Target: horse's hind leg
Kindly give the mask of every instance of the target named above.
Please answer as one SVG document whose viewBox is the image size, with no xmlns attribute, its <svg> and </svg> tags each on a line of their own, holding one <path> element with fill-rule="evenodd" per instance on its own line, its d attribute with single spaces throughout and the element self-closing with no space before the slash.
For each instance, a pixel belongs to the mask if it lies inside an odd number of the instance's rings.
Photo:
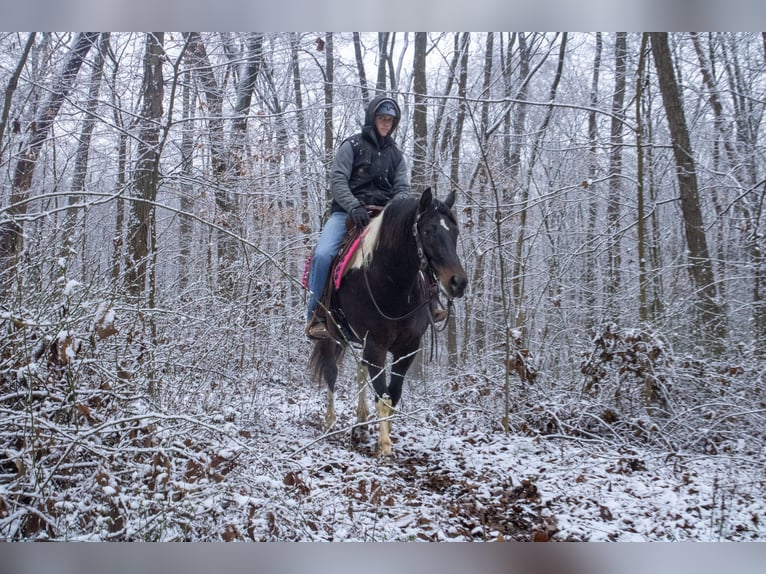
<svg viewBox="0 0 766 574">
<path fill-rule="evenodd" d="M 317 342 L 312 358 L 312 362 L 316 363 L 315 372 L 319 372 L 326 383 L 327 389 L 327 405 L 325 417 L 325 430 L 329 430 L 334 424 L 336 419 L 334 400 L 334 389 L 338 373 L 338 362 L 342 352 L 342 348 L 338 347 L 331 341 L 324 340 Z"/>
<path fill-rule="evenodd" d="M 334 392 L 328 386 L 327 393 L 327 407 L 325 415 L 325 431 L 329 431 L 336 422 L 336 416 L 334 402 Z"/>
<path fill-rule="evenodd" d="M 357 367 L 356 375 L 357 381 L 357 395 L 358 401 L 356 415 L 357 413 L 357 421 L 358 425 L 352 431 L 352 439 L 356 442 L 366 442 L 368 435 L 367 421 L 369 417 L 369 410 L 367 402 L 367 367 L 361 362 Z"/>
</svg>

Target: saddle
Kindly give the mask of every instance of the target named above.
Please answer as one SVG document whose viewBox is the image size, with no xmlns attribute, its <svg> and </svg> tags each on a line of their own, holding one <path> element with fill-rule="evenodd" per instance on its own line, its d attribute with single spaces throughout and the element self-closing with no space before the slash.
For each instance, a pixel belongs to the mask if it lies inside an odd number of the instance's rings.
<svg viewBox="0 0 766 574">
<path fill-rule="evenodd" d="M 344 275 L 353 257 L 363 240 L 369 228 L 359 229 L 352 221 L 349 216 L 346 220 L 346 233 L 332 262 L 327 282 L 324 287 L 320 301 L 314 312 L 317 317 L 325 321 L 328 330 L 334 338 L 337 338 L 337 330 L 336 323 L 340 327 L 347 339 L 351 338 L 351 333 L 341 309 L 335 301 L 335 294 L 340 287 Z M 383 207 L 375 206 L 366 206 L 371 219 L 383 212 Z M 303 278 L 303 286 L 308 287 L 308 277 L 311 261 L 310 255 L 306 263 Z M 327 309 L 331 311 L 334 321 L 327 321 Z"/>
</svg>

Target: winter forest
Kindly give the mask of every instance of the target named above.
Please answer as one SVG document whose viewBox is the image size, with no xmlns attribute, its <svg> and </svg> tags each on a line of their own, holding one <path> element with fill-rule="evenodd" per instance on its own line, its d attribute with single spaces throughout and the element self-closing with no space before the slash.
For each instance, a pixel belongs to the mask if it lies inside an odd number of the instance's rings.
<svg viewBox="0 0 766 574">
<path fill-rule="evenodd" d="M 762 540 L 766 538 L 766 210 L 766 33 L 175 33 L 5 33 L 0 34 L 0 530 L 4 540 L 218 541 Z M 335 394 L 338 420 L 328 431 L 323 426 L 327 390 L 309 377 L 303 270 L 329 212 L 329 165 L 340 142 L 361 129 L 367 103 L 381 92 L 395 96 L 403 112 L 395 138 L 408 161 L 414 195 L 430 186 L 440 198 L 455 190 L 459 254 L 470 278 L 466 296 L 455 300 L 448 322 L 428 331 L 393 420 L 394 461 L 379 461 L 373 443 L 352 444 L 356 387 L 354 353 L 347 353 Z"/>
</svg>

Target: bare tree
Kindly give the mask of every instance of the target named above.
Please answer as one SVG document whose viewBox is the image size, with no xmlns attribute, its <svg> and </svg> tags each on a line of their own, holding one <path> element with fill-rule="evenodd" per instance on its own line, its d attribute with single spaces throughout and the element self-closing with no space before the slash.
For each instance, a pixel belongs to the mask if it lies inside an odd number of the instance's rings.
<svg viewBox="0 0 766 574">
<path fill-rule="evenodd" d="M 81 194 L 84 189 L 87 174 L 92 134 L 96 124 L 105 58 L 109 50 L 110 33 L 102 33 L 92 67 L 88 97 L 85 106 L 85 112 L 76 153 L 69 200 L 69 205 L 62 229 L 63 239 L 63 259 L 68 258 L 78 238 L 75 233 L 77 212 L 76 206 L 81 200 Z M 80 230 L 79 237 L 84 237 L 84 223 Z M 85 244 L 82 245 L 81 256 L 85 257 Z M 61 266 L 62 272 L 66 268 Z"/>
<path fill-rule="evenodd" d="M 133 194 L 135 199 L 131 204 L 131 216 L 129 222 L 129 264 L 125 274 L 128 291 L 132 296 L 138 298 L 143 294 L 146 286 L 150 250 L 154 233 L 153 225 L 159 176 L 159 159 L 160 120 L 163 114 L 164 85 L 162 68 L 164 55 L 164 32 L 155 32 L 146 34 L 143 83 L 143 107 L 140 118 L 139 139 L 134 173 Z"/>
<path fill-rule="evenodd" d="M 301 222 L 304 226 L 308 224 L 309 220 L 308 200 L 308 183 L 304 175 L 307 165 L 306 134 L 306 124 L 303 107 L 302 83 L 299 62 L 299 53 L 300 39 L 298 33 L 291 33 L 290 39 L 291 45 L 291 64 L 293 79 L 293 85 L 296 111 L 295 111 L 296 117 L 299 161 L 297 177 L 298 181 L 298 189 L 300 190 Z"/>
<path fill-rule="evenodd" d="M 27 211 L 28 194 L 32 184 L 34 170 L 40 150 L 47 138 L 58 113 L 73 85 L 78 72 L 86 56 L 98 37 L 98 32 L 77 33 L 67 59 L 46 101 L 36 116 L 28 138 L 23 144 L 13 174 L 11 197 L 6 219 L 0 222 L 0 272 L 10 270 L 15 264 L 16 258 L 22 248 L 23 218 Z"/>
<path fill-rule="evenodd" d="M 6 144 L 2 143 L 4 138 L 12 101 L 13 95 L 18 86 L 19 78 L 23 69 L 26 64 L 29 54 L 34 44 L 36 33 L 33 32 L 28 35 L 24 48 L 17 64 L 10 76 L 8 82 L 4 96 L 3 108 L 0 117 L 0 149 L 4 148 Z M 20 131 L 20 127 L 17 129 Z"/>
<path fill-rule="evenodd" d="M 361 40 L 359 32 L 353 32 L 353 41 L 358 74 L 363 106 L 365 110 L 370 100 L 368 91 L 366 75 L 362 51 Z"/>
<path fill-rule="evenodd" d="M 597 157 L 598 137 L 597 109 L 600 72 L 603 47 L 603 38 L 601 33 L 596 33 L 595 44 L 593 70 L 589 103 L 591 108 L 588 115 L 588 137 L 589 143 L 588 180 L 585 185 L 589 196 L 587 203 L 587 227 L 586 242 L 588 246 L 585 275 L 586 302 L 589 309 L 594 309 L 596 305 L 596 271 L 595 267 L 596 259 L 593 248 L 595 237 L 595 229 L 598 217 L 598 204 L 595 194 L 598 163 Z M 594 312 L 590 312 L 586 318 L 587 326 L 591 328 L 595 326 Z"/>
<path fill-rule="evenodd" d="M 701 322 L 701 338 L 714 349 L 721 348 L 726 332 L 724 312 L 717 299 L 716 285 L 706 239 L 699 197 L 696 167 L 687 125 L 669 46 L 668 33 L 650 33 L 652 52 L 671 136 L 679 189 L 684 232 L 689 254 L 689 271 L 695 291 Z"/>
<path fill-rule="evenodd" d="M 330 178 L 331 176 L 329 166 L 332 160 L 334 148 L 334 134 L 333 117 L 334 95 L 333 85 L 335 72 L 334 69 L 334 36 L 332 32 L 327 32 L 325 36 L 324 46 L 325 50 L 324 96 L 324 135 L 324 165 L 328 167 L 325 170 L 325 182 L 326 198 L 329 202 L 330 196 Z"/>
<path fill-rule="evenodd" d="M 426 185 L 425 172 L 425 166 L 427 150 L 428 133 L 427 116 L 427 92 L 426 57 L 428 36 L 427 32 L 417 32 L 415 36 L 413 70 L 414 109 L 413 114 L 413 156 L 411 180 L 413 187 L 417 189 Z"/>
<path fill-rule="evenodd" d="M 616 33 L 614 58 L 615 66 L 615 82 L 612 103 L 612 113 L 610 135 L 609 192 L 607 207 L 607 232 L 608 236 L 607 251 L 608 266 L 607 293 L 608 297 L 607 306 L 609 316 L 615 316 L 618 305 L 617 298 L 620 291 L 621 276 L 620 217 L 621 192 L 622 188 L 622 158 L 623 138 L 622 134 L 623 126 L 625 91 L 626 84 L 627 34 L 623 32 Z"/>
<path fill-rule="evenodd" d="M 470 39 L 470 33 L 462 33 L 460 47 L 461 52 L 460 63 L 460 70 L 458 82 L 458 110 L 452 140 L 452 145 L 450 169 L 450 188 L 453 192 L 459 189 L 459 172 L 461 153 L 462 134 L 466 113 L 466 101 Z M 448 320 L 447 333 L 447 347 L 450 366 L 453 370 L 457 368 L 458 353 L 457 348 L 457 333 L 454 315 Z"/>
</svg>

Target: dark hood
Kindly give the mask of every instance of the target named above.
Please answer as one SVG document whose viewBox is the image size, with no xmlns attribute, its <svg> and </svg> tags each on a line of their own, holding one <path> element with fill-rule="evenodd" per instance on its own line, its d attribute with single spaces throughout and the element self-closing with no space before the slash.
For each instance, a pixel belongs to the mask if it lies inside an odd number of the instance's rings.
<svg viewBox="0 0 766 574">
<path fill-rule="evenodd" d="M 365 117 L 364 131 L 377 140 L 377 133 L 374 126 L 374 120 L 375 112 L 380 105 L 385 101 L 390 102 L 395 108 L 397 112 L 397 117 L 394 118 L 393 125 L 391 130 L 385 139 L 391 139 L 401 119 L 401 110 L 396 101 L 391 97 L 384 95 L 379 95 L 372 100 L 367 107 Z M 384 142 L 378 142 L 382 146 Z"/>
</svg>

